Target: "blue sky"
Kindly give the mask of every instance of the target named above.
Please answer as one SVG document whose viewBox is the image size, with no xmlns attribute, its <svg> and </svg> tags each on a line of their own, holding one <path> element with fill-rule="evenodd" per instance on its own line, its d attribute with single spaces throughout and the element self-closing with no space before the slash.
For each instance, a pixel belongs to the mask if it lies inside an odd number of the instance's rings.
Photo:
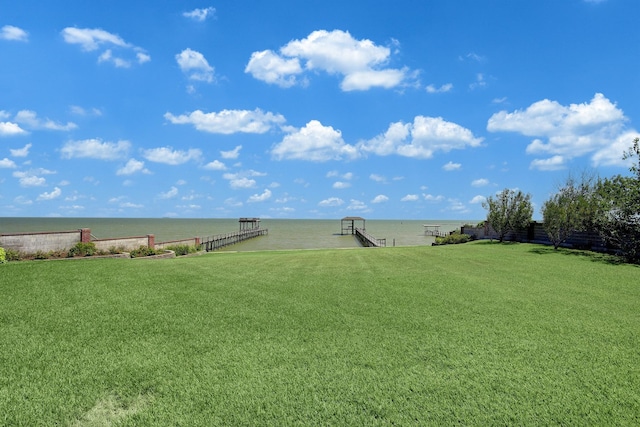
<svg viewBox="0 0 640 427">
<path fill-rule="evenodd" d="M 0 216 L 233 218 L 247 216 L 270 218 L 339 218 L 349 214 L 378 219 L 484 219 L 483 198 L 509 187 L 531 193 L 540 218 L 539 207 L 568 175 L 590 170 L 604 176 L 628 172 L 621 158 L 640 128 L 640 31 L 636 30 L 640 4 L 637 0 L 520 0 L 266 1 L 250 0 L 145 2 L 134 0 L 55 1 L 20 0 L 0 2 Z"/>
</svg>

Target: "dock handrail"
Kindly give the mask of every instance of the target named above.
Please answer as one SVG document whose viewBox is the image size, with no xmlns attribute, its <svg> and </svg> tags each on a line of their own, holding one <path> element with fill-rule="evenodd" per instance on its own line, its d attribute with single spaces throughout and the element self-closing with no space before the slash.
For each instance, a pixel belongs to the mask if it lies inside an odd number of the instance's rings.
<svg viewBox="0 0 640 427">
<path fill-rule="evenodd" d="M 237 232 L 214 235 L 215 236 L 204 237 L 200 238 L 201 244 L 205 249 L 208 252 L 252 238 L 268 234 L 268 229 L 264 228 L 257 228 L 253 229 L 247 229 Z"/>
<path fill-rule="evenodd" d="M 363 229 L 356 227 L 355 230 L 355 234 L 358 239 L 364 246 L 371 247 L 386 247 L 386 239 L 377 239 L 368 233 Z"/>
</svg>

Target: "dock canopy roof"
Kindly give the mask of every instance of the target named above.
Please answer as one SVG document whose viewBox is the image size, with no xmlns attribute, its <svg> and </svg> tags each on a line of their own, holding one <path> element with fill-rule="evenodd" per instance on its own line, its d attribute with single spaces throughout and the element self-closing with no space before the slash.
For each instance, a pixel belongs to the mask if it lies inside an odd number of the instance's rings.
<svg viewBox="0 0 640 427">
<path fill-rule="evenodd" d="M 341 234 L 355 234 L 355 230 L 356 226 L 355 225 L 356 221 L 361 221 L 363 231 L 365 228 L 365 219 L 361 217 L 351 216 L 342 218 L 341 223 Z"/>
<path fill-rule="evenodd" d="M 241 231 L 246 230 L 260 229 L 260 218 L 240 218 L 239 221 L 240 225 L 240 229 Z"/>
</svg>

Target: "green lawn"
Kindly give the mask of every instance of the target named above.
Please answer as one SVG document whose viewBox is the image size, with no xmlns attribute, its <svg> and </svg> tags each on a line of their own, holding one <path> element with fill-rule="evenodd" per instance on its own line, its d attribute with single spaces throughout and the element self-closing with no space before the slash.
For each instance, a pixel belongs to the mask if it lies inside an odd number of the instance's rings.
<svg viewBox="0 0 640 427">
<path fill-rule="evenodd" d="M 634 425 L 640 424 L 640 267 L 616 263 L 604 256 L 524 244 L 474 243 L 456 246 L 209 254 L 168 260 L 109 259 L 10 263 L 0 266 L 0 425 L 196 425 Z"/>
</svg>

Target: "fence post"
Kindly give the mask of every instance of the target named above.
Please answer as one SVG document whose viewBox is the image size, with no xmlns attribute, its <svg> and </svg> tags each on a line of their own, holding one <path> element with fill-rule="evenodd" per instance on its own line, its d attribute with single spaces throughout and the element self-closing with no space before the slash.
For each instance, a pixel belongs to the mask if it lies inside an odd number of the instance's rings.
<svg viewBox="0 0 640 427">
<path fill-rule="evenodd" d="M 147 234 L 148 244 L 148 248 L 153 249 L 155 249 L 155 237 L 153 234 L 149 234 L 148 236 Z"/>
<path fill-rule="evenodd" d="M 87 228 L 82 228 L 84 229 L 80 229 L 80 242 L 85 243 L 89 243 L 91 240 L 91 230 Z"/>
</svg>

